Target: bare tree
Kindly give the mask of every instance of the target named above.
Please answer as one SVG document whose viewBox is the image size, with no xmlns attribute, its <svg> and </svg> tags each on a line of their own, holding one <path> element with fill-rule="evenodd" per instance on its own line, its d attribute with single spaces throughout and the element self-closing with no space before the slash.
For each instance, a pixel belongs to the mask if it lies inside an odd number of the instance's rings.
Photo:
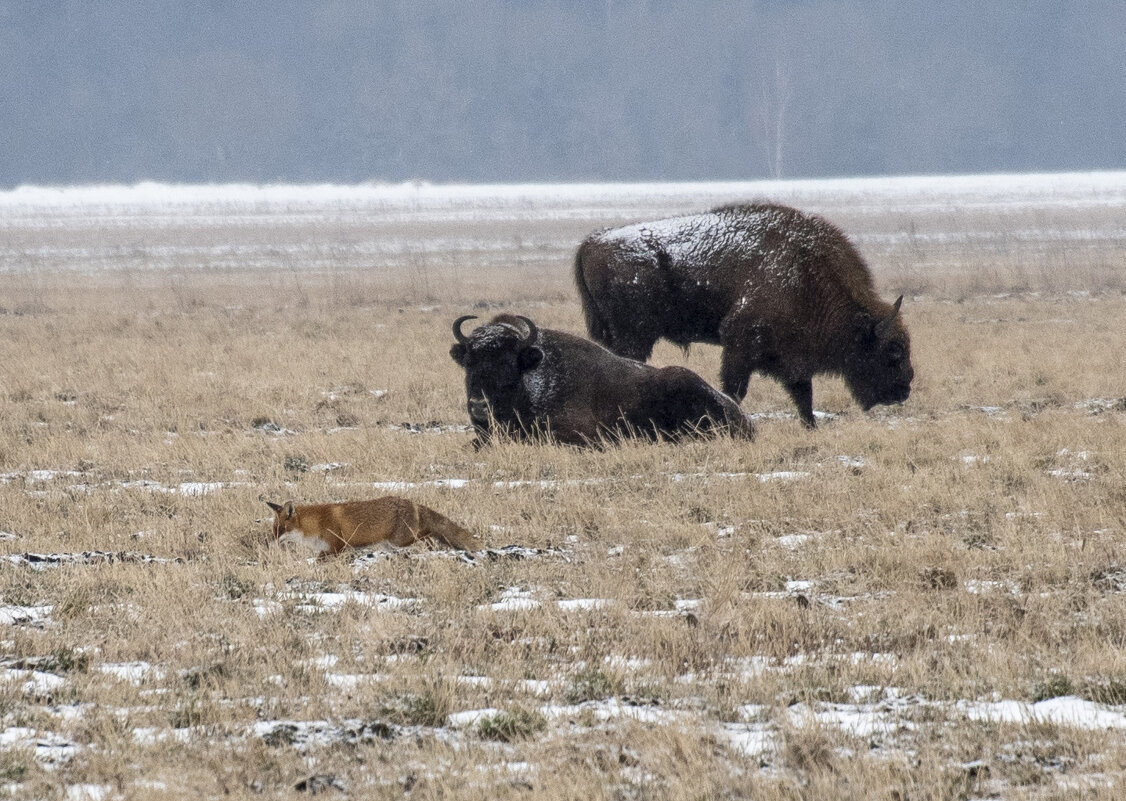
<svg viewBox="0 0 1126 801">
<path fill-rule="evenodd" d="M 760 81 L 760 101 L 753 111 L 753 127 L 757 127 L 760 133 L 760 142 L 769 175 L 773 178 L 778 179 L 783 177 L 787 114 L 792 97 L 789 69 L 780 56 L 775 56 L 772 72 L 763 74 Z"/>
</svg>

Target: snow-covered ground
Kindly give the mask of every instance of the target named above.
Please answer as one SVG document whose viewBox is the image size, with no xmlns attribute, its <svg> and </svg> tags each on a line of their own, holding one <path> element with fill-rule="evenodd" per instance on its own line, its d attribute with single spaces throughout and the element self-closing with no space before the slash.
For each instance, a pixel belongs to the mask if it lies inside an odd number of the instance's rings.
<svg viewBox="0 0 1126 801">
<path fill-rule="evenodd" d="M 804 205 L 823 203 L 848 204 L 870 200 L 883 204 L 890 201 L 915 207 L 964 205 L 1016 205 L 1027 207 L 1118 205 L 1126 204 L 1126 171 L 1071 173 L 956 175 L 663 183 L 605 183 L 467 185 L 422 183 L 338 185 L 187 185 L 151 183 L 54 187 L 23 186 L 0 193 L 0 221 L 26 214 L 65 214 L 69 211 L 112 216 L 209 213 L 253 216 L 288 211 L 297 214 L 319 212 L 328 214 L 359 210 L 394 212 L 423 220 L 425 211 L 449 212 L 462 209 L 479 221 L 493 214 L 509 219 L 532 218 L 547 214 L 577 217 L 601 207 L 620 209 L 645 205 L 698 206 L 729 198 L 769 197 Z"/>
<path fill-rule="evenodd" d="M 948 247 L 970 243 L 999 246 L 1014 243 L 1116 241 L 1126 239 L 1126 229 L 1114 212 L 1126 208 L 1126 172 L 853 178 L 780 181 L 730 181 L 673 183 L 479 185 L 387 184 L 335 185 L 182 185 L 143 183 L 131 186 L 21 187 L 0 193 L 0 231 L 38 234 L 0 239 L 0 271 L 229 268 L 294 267 L 317 269 L 417 264 L 420 259 L 467 258 L 503 266 L 538 258 L 563 259 L 584 235 L 602 226 L 693 212 L 730 202 L 770 199 L 830 216 L 862 246 L 876 251 L 906 242 Z M 986 215 L 1024 216 L 1000 230 L 966 222 L 969 210 Z"/>
<path fill-rule="evenodd" d="M 73 611 L 88 597 L 22 591 L 0 598 L 0 638 L 11 658 L 0 655 L 0 691 L 36 715 L 0 719 L 0 746 L 50 771 L 98 748 L 77 723 L 95 699 L 118 689 L 135 705 L 121 708 L 122 719 L 147 715 L 128 741 L 141 748 L 191 744 L 218 737 L 305 752 L 416 737 L 461 747 L 479 741 L 479 727 L 515 701 L 546 721 L 546 740 L 570 741 L 575 731 L 643 725 L 686 731 L 728 747 L 750 772 L 778 758 L 792 727 L 861 738 L 873 754 L 902 755 L 907 734 L 927 728 L 1006 728 L 1021 739 L 1054 728 L 1063 740 L 1083 731 L 1119 738 L 1126 727 L 1126 704 L 1098 703 L 1072 687 L 1051 698 L 1017 691 L 925 695 L 910 683 L 918 666 L 883 643 L 836 645 L 721 660 L 706 674 L 686 662 L 663 679 L 671 690 L 661 701 L 616 691 L 572 703 L 566 690 L 580 670 L 605 671 L 634 689 L 654 679 L 656 658 L 612 643 L 606 658 L 544 660 L 521 673 L 493 674 L 481 663 L 449 676 L 453 686 L 473 689 L 436 724 L 411 726 L 357 719 L 355 707 L 333 719 L 332 699 L 402 684 L 420 621 L 430 622 L 440 604 L 421 589 L 396 590 L 376 580 L 392 560 L 422 568 L 451 568 L 471 586 L 494 563 L 501 563 L 468 610 L 484 637 L 513 637 L 545 617 L 578 641 L 603 618 L 624 621 L 658 643 L 666 626 L 723 632 L 722 609 L 697 587 L 639 605 L 577 580 L 551 585 L 547 576 L 572 564 L 610 564 L 630 576 L 665 570 L 683 577 L 699 566 L 699 549 L 745 538 L 756 519 L 674 519 L 678 536 L 665 549 L 651 549 L 640 521 L 629 537 L 585 536 L 583 514 L 571 515 L 544 547 L 498 546 L 469 557 L 442 550 L 366 551 L 330 568 L 351 581 L 248 583 L 231 602 L 254 627 L 290 626 L 310 636 L 298 665 L 326 703 L 312 711 L 278 710 L 241 695 L 221 702 L 262 708 L 220 731 L 142 706 L 180 689 L 190 676 L 156 655 L 119 649 L 103 655 L 83 642 L 71 655 L 90 663 L 68 672 L 50 645 L 81 626 Z M 1126 240 L 1126 172 L 1049 175 L 965 176 L 738 183 L 498 186 L 367 185 L 355 186 L 240 186 L 24 187 L 0 194 L 0 272 L 191 269 L 213 267 L 393 265 L 421 253 L 455 262 L 460 253 L 489 254 L 503 267 L 527 252 L 555 266 L 573 249 L 578 236 L 602 224 L 688 211 L 743 198 L 770 198 L 845 217 L 862 245 L 1009 240 L 1116 243 Z M 325 494 L 443 491 L 453 506 L 476 493 L 525 494 L 537 516 L 555 494 L 570 491 L 682 493 L 685 507 L 710 486 L 720 493 L 801 492 L 827 478 L 871 475 L 880 452 L 832 444 L 832 419 L 823 420 L 830 433 L 813 455 L 714 469 L 672 461 L 642 475 L 631 465 L 615 473 L 519 471 L 474 476 L 466 466 L 359 475 L 343 453 L 317 451 L 308 470 Z M 734 608 L 769 617 L 773 606 L 806 609 L 829 620 L 870 621 L 879 602 L 903 591 L 895 585 L 841 586 L 831 577 L 845 535 L 813 512 L 747 537 L 757 556 L 773 552 L 821 566 L 774 572 L 765 580 L 716 593 Z M 67 451 L 40 461 L 0 466 L 0 489 L 44 505 L 107 497 L 144 508 L 216 509 L 252 492 L 240 472 L 140 468 L 107 472 L 77 467 Z M 184 558 L 146 554 L 163 519 L 148 511 L 144 519 L 123 524 L 129 550 L 78 551 L 83 545 L 29 536 L 15 521 L 2 519 L 0 569 L 24 576 L 28 586 L 126 565 L 178 574 L 197 567 L 213 546 L 184 548 Z M 938 588 L 988 616 L 1022 604 L 1065 603 L 1065 593 L 1033 594 L 999 568 L 937 575 Z M 1078 437 L 1044 447 L 1027 479 L 1048 483 L 1048 494 L 1070 488 L 1085 491 L 1114 479 L 1100 468 L 1101 441 Z M 859 674 L 836 687 L 832 699 L 774 697 L 721 710 L 709 708 L 708 690 L 717 683 L 744 684 L 762 677 L 782 683 L 821 670 Z M 352 617 L 409 633 L 398 650 L 365 660 L 341 641 L 321 634 Z M 1002 445 L 959 441 L 936 469 L 944 481 L 1006 467 Z M 1124 399 L 1090 390 L 1060 400 L 1070 426 L 1117 417 Z M 430 448 L 437 438 L 468 439 L 467 425 L 378 424 Z M 988 628 L 935 630 L 933 642 L 989 652 L 993 645 Z M 309 432 L 270 423 L 254 426 L 252 451 L 280 443 L 297 448 Z M 1029 416 L 1013 405 L 973 405 L 956 410 L 1004 426 Z M 1121 593 L 1124 573 L 1116 562 L 1091 579 L 1102 593 Z M 213 430 L 157 435 L 168 445 L 213 441 Z M 913 433 L 935 421 L 924 416 L 895 416 L 886 425 Z M 72 797 L 116 797 L 109 785 L 86 783 Z M 1013 527 L 1044 514 L 1032 508 L 1004 513 Z M 495 545 L 519 539 L 508 522 L 492 527 Z M 498 759 L 492 766 L 533 775 L 538 765 Z M 1024 217 L 1003 231 L 993 231 L 989 215 Z M 272 692 L 274 675 L 244 695 Z M 366 391 L 396 401 L 396 387 Z M 29 643 L 40 643 L 44 651 L 29 657 Z M 244 565 L 230 567 L 237 583 Z"/>
</svg>

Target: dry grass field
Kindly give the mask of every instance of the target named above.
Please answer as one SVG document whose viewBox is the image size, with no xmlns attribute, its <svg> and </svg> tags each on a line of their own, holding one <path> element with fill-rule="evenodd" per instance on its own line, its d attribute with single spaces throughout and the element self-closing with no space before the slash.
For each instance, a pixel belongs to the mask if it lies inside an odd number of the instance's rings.
<svg viewBox="0 0 1126 801">
<path fill-rule="evenodd" d="M 888 300 L 903 291 L 917 377 L 909 402 L 862 413 L 836 378 L 814 379 L 820 429 L 804 431 L 781 388 L 756 376 L 743 406 L 760 416 L 756 443 L 627 444 L 598 451 L 507 443 L 473 452 L 460 370 L 447 355 L 455 316 L 515 311 L 546 327 L 583 330 L 569 275 L 572 247 L 590 229 L 675 208 L 576 206 L 565 216 L 337 212 L 318 219 L 271 208 L 189 215 L 0 209 L 0 799 L 268 798 L 557 799 L 1122 799 L 1126 782 L 1126 203 L 1007 203 L 826 202 L 817 207 L 855 236 Z M 430 505 L 478 532 L 486 549 L 471 562 L 443 550 L 371 551 L 319 562 L 266 543 L 267 500 L 309 502 L 377 497 L 391 492 Z M 716 382 L 718 349 L 659 347 L 655 362 L 687 364 Z"/>
</svg>

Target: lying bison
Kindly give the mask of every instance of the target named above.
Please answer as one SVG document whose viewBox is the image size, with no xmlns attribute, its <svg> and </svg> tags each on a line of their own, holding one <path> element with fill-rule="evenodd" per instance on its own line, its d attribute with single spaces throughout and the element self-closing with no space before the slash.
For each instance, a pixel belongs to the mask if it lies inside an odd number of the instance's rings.
<svg viewBox="0 0 1126 801">
<path fill-rule="evenodd" d="M 754 204 L 723 207 L 704 213 L 595 232 L 580 245 L 575 262 L 575 278 L 590 336 L 620 355 L 644 361 L 661 336 L 685 348 L 694 341 L 722 345 L 721 384 L 723 391 L 740 402 L 745 396 L 750 375 L 757 370 L 780 381 L 789 392 L 806 427 L 814 427 L 811 377 L 823 373 L 841 375 L 861 407 L 906 401 L 913 376 L 908 335 L 899 315 L 902 296 L 891 306 L 878 298 L 865 262 L 845 235 L 827 220 L 782 205 Z"/>
<path fill-rule="evenodd" d="M 502 314 L 467 335 L 460 330 L 463 323 L 475 316 L 461 316 L 452 324 L 456 342 L 449 351 L 453 359 L 466 370 L 467 410 L 479 438 L 478 447 L 492 437 L 494 425 L 517 439 L 548 434 L 561 443 L 587 445 L 627 436 L 679 438 L 688 435 L 721 431 L 740 438 L 753 439 L 754 425 L 735 402 L 715 389 L 693 372 L 681 367 L 658 368 L 618 356 L 593 342 L 562 332 L 539 328 L 526 317 Z"/>
</svg>

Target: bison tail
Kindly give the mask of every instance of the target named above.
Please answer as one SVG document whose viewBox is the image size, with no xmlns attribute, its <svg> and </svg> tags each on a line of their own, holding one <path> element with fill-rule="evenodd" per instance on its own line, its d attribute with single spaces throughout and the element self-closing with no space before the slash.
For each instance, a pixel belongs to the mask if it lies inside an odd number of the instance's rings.
<svg viewBox="0 0 1126 801">
<path fill-rule="evenodd" d="M 607 346 L 611 345 L 611 335 L 609 326 L 599 309 L 587 283 L 583 263 L 583 253 L 586 242 L 577 249 L 574 265 L 574 279 L 579 296 L 589 337 L 596 341 Z"/>
</svg>

